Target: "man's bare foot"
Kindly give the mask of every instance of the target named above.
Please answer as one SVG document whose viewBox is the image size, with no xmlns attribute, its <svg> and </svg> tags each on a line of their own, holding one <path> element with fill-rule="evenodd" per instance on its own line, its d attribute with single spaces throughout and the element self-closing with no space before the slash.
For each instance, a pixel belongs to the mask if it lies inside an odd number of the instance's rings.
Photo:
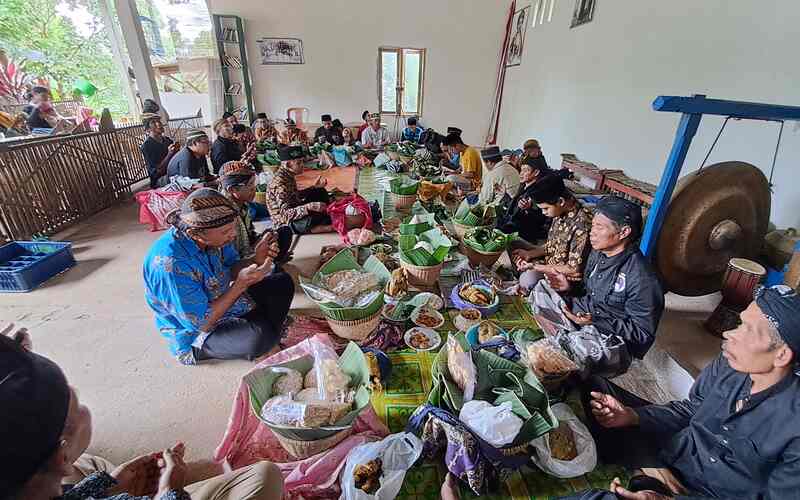
<svg viewBox="0 0 800 500">
<path fill-rule="evenodd" d="M 442 485 L 440 493 L 442 500 L 460 500 L 459 486 L 458 481 L 452 473 L 448 473 L 445 480 Z"/>
</svg>

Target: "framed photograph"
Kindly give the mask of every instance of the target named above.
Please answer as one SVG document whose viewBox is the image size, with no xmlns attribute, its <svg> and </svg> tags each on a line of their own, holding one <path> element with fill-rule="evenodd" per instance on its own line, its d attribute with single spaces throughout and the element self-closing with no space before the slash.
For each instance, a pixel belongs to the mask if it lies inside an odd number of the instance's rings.
<svg viewBox="0 0 800 500">
<path fill-rule="evenodd" d="M 530 5 L 515 12 L 513 17 L 511 26 L 512 28 L 510 41 L 507 49 L 506 60 L 506 67 L 517 66 L 521 64 L 525 35 L 527 30 L 527 26 L 530 14 Z"/>
<path fill-rule="evenodd" d="M 571 28 L 573 28 L 587 23 L 592 21 L 596 0 L 576 0 L 575 8 L 571 24 Z"/>
<path fill-rule="evenodd" d="M 259 47 L 262 65 L 303 64 L 304 64 L 304 57 L 302 40 L 294 38 L 263 38 L 256 41 Z"/>
</svg>

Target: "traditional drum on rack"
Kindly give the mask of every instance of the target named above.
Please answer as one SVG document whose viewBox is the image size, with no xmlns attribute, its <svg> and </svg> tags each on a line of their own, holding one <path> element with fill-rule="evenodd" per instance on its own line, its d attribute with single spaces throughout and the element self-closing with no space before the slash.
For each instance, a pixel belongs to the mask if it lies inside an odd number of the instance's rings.
<svg viewBox="0 0 800 500">
<path fill-rule="evenodd" d="M 724 275 L 722 286 L 722 301 L 705 323 L 705 328 L 719 337 L 725 331 L 735 328 L 739 322 L 739 314 L 747 308 L 752 301 L 755 289 L 766 274 L 766 269 L 756 262 L 741 258 L 734 258 L 729 261 L 727 269 Z"/>
</svg>

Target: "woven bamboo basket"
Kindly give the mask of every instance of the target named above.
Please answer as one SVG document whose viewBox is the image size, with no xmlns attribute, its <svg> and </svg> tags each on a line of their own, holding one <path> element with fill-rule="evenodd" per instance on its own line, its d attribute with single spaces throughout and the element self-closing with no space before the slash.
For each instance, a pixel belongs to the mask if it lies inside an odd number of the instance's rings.
<svg viewBox="0 0 800 500">
<path fill-rule="evenodd" d="M 411 208 L 417 200 L 417 194 L 409 195 L 403 195 L 391 193 L 394 203 L 395 209 L 400 210 L 405 210 Z"/>
<path fill-rule="evenodd" d="M 380 307 L 376 312 L 366 318 L 355 320 L 343 321 L 330 318 L 326 318 L 334 334 L 342 338 L 355 341 L 355 342 L 362 341 L 369 337 L 374 331 L 380 322 L 382 309 Z"/>
<path fill-rule="evenodd" d="M 438 281 L 443 266 L 443 262 L 433 266 L 418 266 L 408 263 L 401 259 L 400 260 L 401 267 L 407 271 L 409 283 L 413 285 L 432 286 Z"/>
<path fill-rule="evenodd" d="M 492 226 L 471 226 L 462 224 L 454 220 L 453 222 L 454 230 L 458 239 L 462 239 L 468 231 L 475 229 L 488 229 Z"/>
<path fill-rule="evenodd" d="M 475 249 L 466 244 L 461 244 L 464 253 L 468 259 L 471 266 L 476 267 L 482 264 L 488 268 L 491 268 L 498 260 L 505 250 L 490 252 L 484 252 Z"/>
<path fill-rule="evenodd" d="M 277 433 L 273 433 L 283 448 L 293 457 L 300 460 L 308 458 L 328 450 L 336 445 L 348 437 L 352 434 L 352 426 L 327 438 L 310 441 L 304 441 L 291 439 Z"/>
<path fill-rule="evenodd" d="M 254 202 L 259 204 L 266 205 L 266 192 L 255 192 Z"/>
</svg>

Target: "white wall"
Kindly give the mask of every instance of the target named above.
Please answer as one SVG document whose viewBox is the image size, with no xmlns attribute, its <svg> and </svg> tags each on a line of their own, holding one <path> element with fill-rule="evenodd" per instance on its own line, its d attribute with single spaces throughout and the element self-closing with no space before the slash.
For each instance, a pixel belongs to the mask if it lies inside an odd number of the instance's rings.
<svg viewBox="0 0 800 500">
<path fill-rule="evenodd" d="M 622 168 L 631 176 L 657 183 L 672 143 L 679 115 L 652 111 L 651 104 L 655 96 L 703 94 L 716 98 L 800 106 L 800 65 L 796 54 L 799 37 L 800 2 L 796 0 L 673 0 L 666 2 L 650 0 L 598 0 L 593 22 L 573 29 L 569 28 L 575 0 L 557 0 L 552 22 L 528 29 L 521 66 L 507 69 L 500 135 L 502 145 L 518 145 L 531 136 L 540 139 L 550 165 L 559 165 L 561 152 L 570 152 L 606 168 Z M 777 123 L 730 122 L 709 161 L 746 160 L 768 173 L 777 137 Z M 800 200 L 796 170 L 800 159 L 800 133 L 795 123 L 787 123 L 776 168 L 772 218 L 779 226 L 800 225 Z M 684 173 L 697 169 L 724 119 L 706 116 L 702 121 L 684 167 Z"/>
<path fill-rule="evenodd" d="M 491 0 L 305 0 L 210 0 L 212 13 L 240 15 L 245 21 L 248 55 L 255 88 L 255 108 L 274 117 L 285 117 L 287 107 L 299 106 L 310 108 L 310 121 L 319 121 L 319 114 L 330 113 L 347 121 L 359 121 L 363 109 L 377 110 L 377 59 L 379 46 L 396 46 L 428 49 L 422 122 L 442 132 L 451 124 L 464 128 L 464 140 L 473 143 L 482 143 L 490 110 L 507 2 Z M 303 39 L 306 64 L 300 65 L 261 66 L 258 56 L 257 38 L 283 36 Z"/>
</svg>

